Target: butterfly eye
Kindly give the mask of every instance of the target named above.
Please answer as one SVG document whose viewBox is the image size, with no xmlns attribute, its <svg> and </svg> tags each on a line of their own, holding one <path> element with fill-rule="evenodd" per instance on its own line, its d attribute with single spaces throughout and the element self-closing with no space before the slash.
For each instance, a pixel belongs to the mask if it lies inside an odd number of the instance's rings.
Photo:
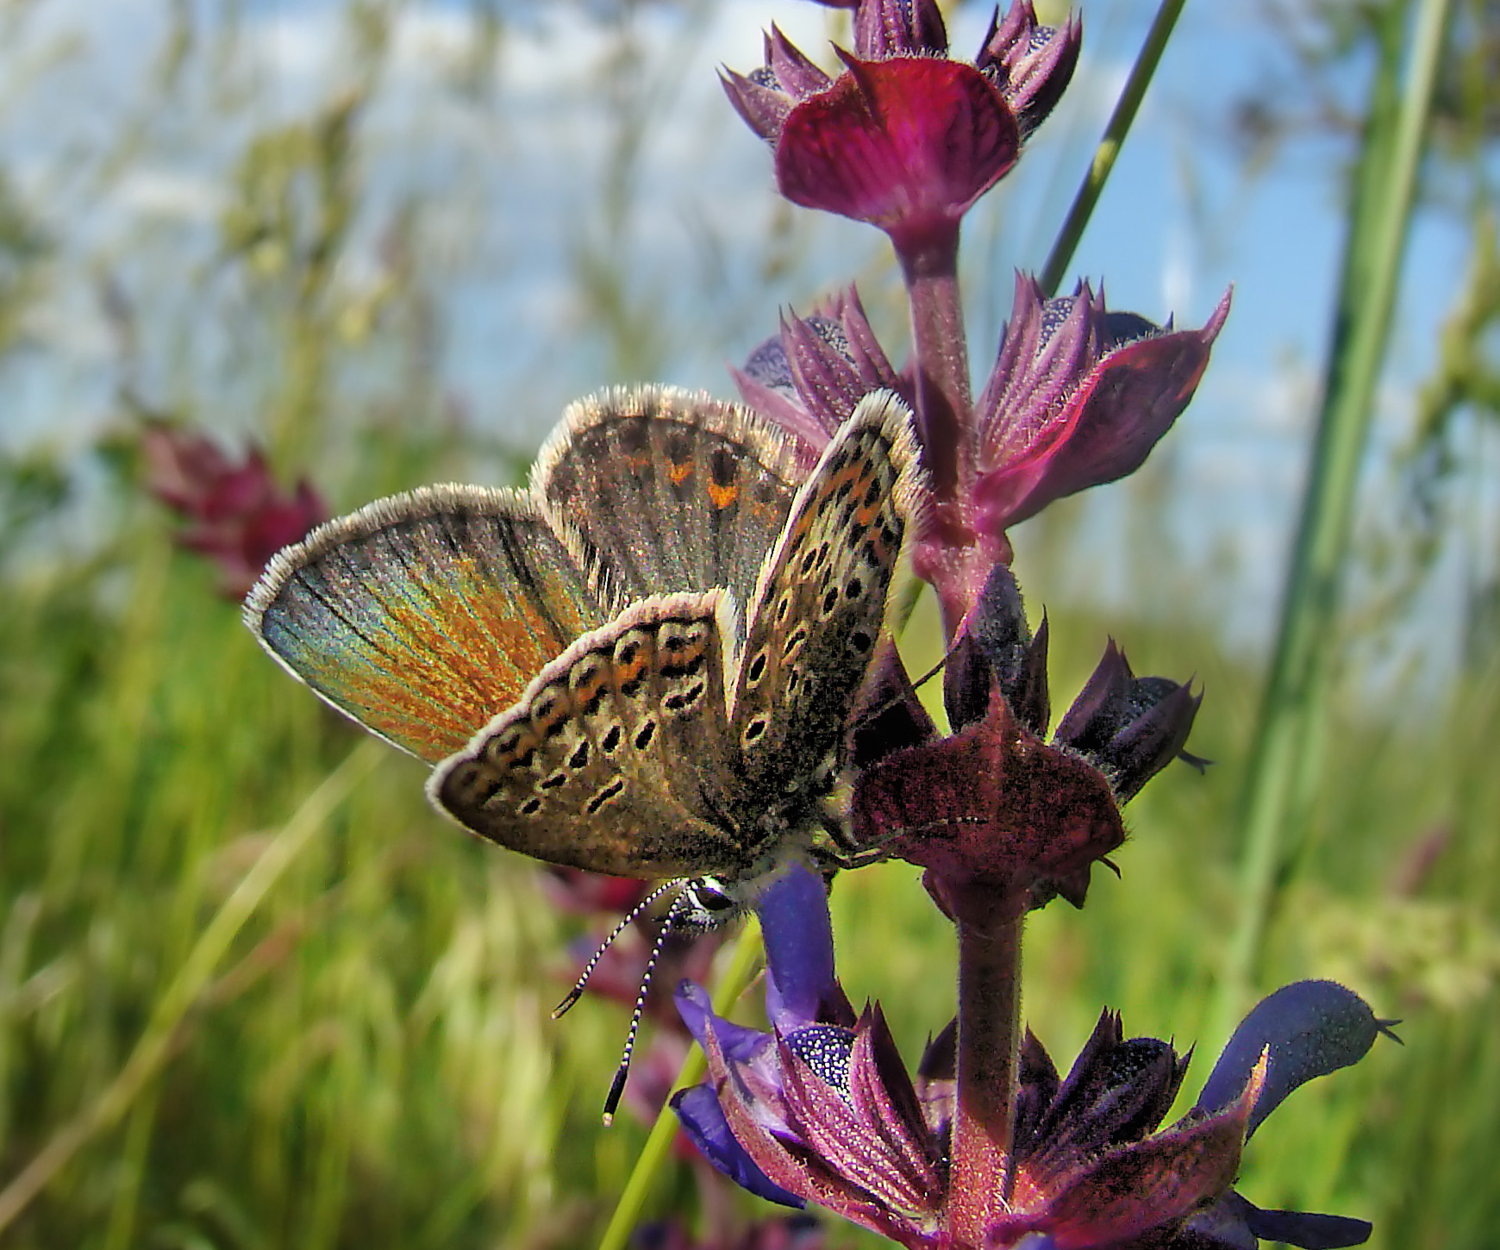
<svg viewBox="0 0 1500 1250">
<path fill-rule="evenodd" d="M 737 917 L 745 906 L 735 886 L 713 877 L 704 876 L 687 883 L 682 896 L 682 910 L 679 924 L 686 929 L 700 931 L 720 927 Z"/>
</svg>

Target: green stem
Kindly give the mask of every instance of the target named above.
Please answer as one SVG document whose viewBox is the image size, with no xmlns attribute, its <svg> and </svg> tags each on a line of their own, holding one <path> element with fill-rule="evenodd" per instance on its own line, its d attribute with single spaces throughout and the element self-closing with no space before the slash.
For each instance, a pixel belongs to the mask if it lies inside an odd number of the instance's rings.
<svg viewBox="0 0 1500 1250">
<path fill-rule="evenodd" d="M 1280 875 L 1304 844 L 1310 796 L 1319 774 L 1321 740 L 1326 730 L 1331 658 L 1343 570 L 1347 562 L 1360 463 L 1366 446 L 1374 390 L 1379 377 L 1412 210 L 1424 134 L 1448 17 L 1449 0 L 1420 0 L 1414 39 L 1405 37 L 1406 4 L 1392 3 L 1387 10 L 1344 256 L 1322 407 L 1282 610 L 1279 632 L 1239 810 L 1241 912 L 1211 1020 L 1216 1036 L 1226 1036 L 1253 986 Z M 1402 50 L 1412 48 L 1405 87 L 1398 99 L 1398 72 Z"/>
<path fill-rule="evenodd" d="M 1162 0 L 1147 36 L 1106 127 L 1090 167 L 1082 182 L 1041 272 L 1040 283 L 1047 297 L 1055 295 L 1063 276 L 1071 265 L 1073 254 L 1117 158 L 1186 0 Z"/>
</svg>

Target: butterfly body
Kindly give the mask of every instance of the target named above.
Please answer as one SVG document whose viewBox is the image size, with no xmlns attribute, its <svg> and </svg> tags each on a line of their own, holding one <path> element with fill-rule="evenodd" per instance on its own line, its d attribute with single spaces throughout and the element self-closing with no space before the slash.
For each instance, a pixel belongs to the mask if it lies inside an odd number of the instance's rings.
<svg viewBox="0 0 1500 1250">
<path fill-rule="evenodd" d="M 747 887 L 789 853 L 836 859 L 848 848 L 841 779 L 847 725 L 877 653 L 917 506 L 919 470 L 906 412 L 894 396 L 869 396 L 818 460 L 748 411 L 671 390 L 614 393 L 574 408 L 543 450 L 527 493 L 441 486 L 369 505 L 278 556 L 246 603 L 247 622 L 282 664 L 362 725 L 435 765 L 427 790 L 436 806 L 479 836 L 542 860 L 621 875 L 696 878 Z"/>
</svg>

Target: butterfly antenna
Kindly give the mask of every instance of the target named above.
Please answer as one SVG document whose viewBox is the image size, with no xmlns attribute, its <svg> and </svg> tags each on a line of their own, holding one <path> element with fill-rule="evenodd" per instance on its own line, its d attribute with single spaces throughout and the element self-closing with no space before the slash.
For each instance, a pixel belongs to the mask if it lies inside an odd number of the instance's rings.
<svg viewBox="0 0 1500 1250">
<path fill-rule="evenodd" d="M 962 636 L 959 641 L 955 642 L 932 667 L 912 682 L 913 689 L 918 689 L 942 671 L 948 662 L 953 656 L 962 642 Z"/>
<path fill-rule="evenodd" d="M 944 654 L 935 665 L 910 683 L 914 692 L 942 671 L 957 649 L 959 643 L 955 643 Z M 877 717 L 904 701 L 907 696 L 904 691 L 890 696 L 872 708 L 861 710 L 861 718 L 868 720 Z"/>
<path fill-rule="evenodd" d="M 685 889 L 674 901 L 663 920 L 662 926 L 646 963 L 619 1065 L 606 1098 L 603 1110 L 603 1123 L 607 1127 L 611 1124 L 622 1096 L 653 973 L 665 943 L 683 912 L 688 895 Z"/>
<path fill-rule="evenodd" d="M 652 890 L 623 917 L 598 946 L 588 960 L 571 990 L 551 1013 L 553 1019 L 559 1019 L 579 1000 L 591 976 L 607 951 L 625 930 L 633 922 L 654 902 L 677 883 L 673 881 L 667 881 Z"/>
</svg>

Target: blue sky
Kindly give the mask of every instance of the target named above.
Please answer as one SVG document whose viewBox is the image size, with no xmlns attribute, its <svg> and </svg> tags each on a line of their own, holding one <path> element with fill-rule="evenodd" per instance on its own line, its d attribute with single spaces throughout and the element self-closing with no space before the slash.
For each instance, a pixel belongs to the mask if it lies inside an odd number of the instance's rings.
<svg viewBox="0 0 1500 1250">
<path fill-rule="evenodd" d="M 1216 573 L 1227 595 L 1218 609 L 1231 639 L 1262 642 L 1273 617 L 1330 322 L 1342 226 L 1333 146 L 1308 141 L 1251 181 L 1223 141 L 1232 99 L 1262 87 L 1278 56 L 1256 0 L 1191 2 L 1073 265 L 1076 273 L 1104 283 L 1112 305 L 1196 326 L 1232 283 L 1235 306 L 1197 400 L 1153 461 L 1151 487 L 1170 499 L 1171 558 Z M 0 445 L 83 445 L 112 412 L 113 340 L 97 299 L 101 271 L 121 276 L 161 348 L 149 385 L 168 400 L 187 375 L 204 390 L 234 355 L 223 329 L 198 316 L 199 291 L 213 286 L 212 226 L 225 206 L 224 173 L 250 131 L 296 117 L 337 93 L 350 60 L 338 4 L 261 0 L 246 6 L 232 64 L 197 55 L 168 116 L 148 87 L 162 47 L 164 6 L 145 0 L 52 0 L 11 32 L 0 112 L 0 151 L 18 194 L 69 239 L 70 263 L 30 325 L 31 349 L 6 367 L 11 403 Z M 432 3 L 405 7 L 377 106 L 364 121 L 370 228 L 339 276 L 353 290 L 378 278 L 376 226 L 407 196 L 421 198 L 445 331 L 441 370 L 474 425 L 510 446 L 534 445 L 574 395 L 622 379 L 581 325 L 574 268 L 578 240 L 600 230 L 596 205 L 614 119 L 598 83 L 618 35 L 582 17 L 588 6 L 509 5 L 488 101 L 455 95 L 449 70 L 471 36 L 467 6 Z M 778 219 L 766 150 L 735 120 L 714 79 L 719 63 L 748 69 L 760 58 L 760 29 L 774 20 L 804 49 L 827 62 L 828 13 L 799 0 L 727 0 L 693 28 L 671 7 L 644 7 L 634 20 L 643 75 L 678 83 L 653 125 L 643 157 L 642 199 L 623 236 L 629 276 L 672 324 L 705 329 L 673 338 L 658 379 L 730 393 L 724 366 L 773 329 L 778 307 L 805 309 L 818 294 L 860 273 L 873 303 L 889 285 L 878 235 L 830 217 L 797 224 L 798 265 L 770 282 L 755 268 L 766 232 Z M 1012 175 L 966 224 L 971 350 L 981 379 L 1009 304 L 1012 268 L 1040 265 L 1155 5 L 1138 0 L 1084 2 L 1085 55 L 1068 97 Z M 1426 220 L 1414 236 L 1375 434 L 1386 453 L 1408 438 L 1412 390 L 1433 364 L 1435 331 L 1464 274 L 1462 235 L 1441 221 Z M 1119 518 L 1125 495 L 1112 487 L 1077 505 L 1086 542 L 1074 574 L 1107 598 L 1126 598 L 1143 554 Z M 254 395 L 226 383 L 218 427 L 237 437 L 255 432 Z M 139 118 L 141 139 L 128 160 L 101 168 L 96 157 L 124 119 Z M 969 4 L 950 25 L 956 51 L 975 49 L 989 10 Z M 1368 487 L 1363 533 L 1396 524 L 1378 477 Z M 1037 569 L 1044 595 L 1067 586 Z M 227 83 L 241 104 L 221 108 Z"/>
</svg>

